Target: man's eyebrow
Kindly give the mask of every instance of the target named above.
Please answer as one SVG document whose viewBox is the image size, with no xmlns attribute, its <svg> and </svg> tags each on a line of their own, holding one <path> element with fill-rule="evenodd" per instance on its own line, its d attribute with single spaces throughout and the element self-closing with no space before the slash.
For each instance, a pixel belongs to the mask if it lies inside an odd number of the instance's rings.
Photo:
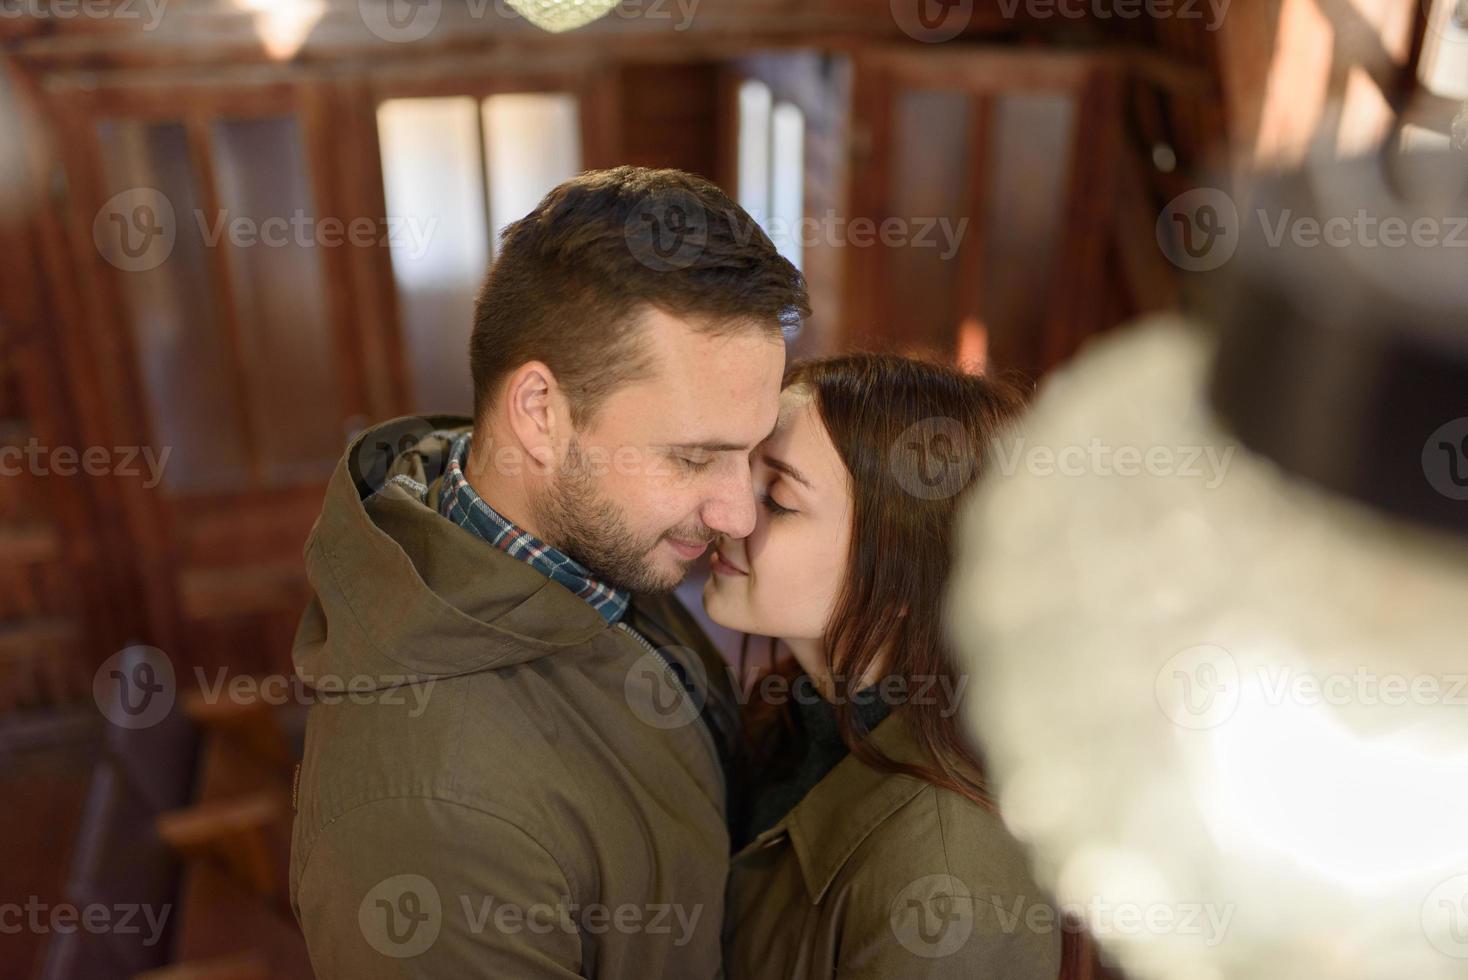
<svg viewBox="0 0 1468 980">
<path fill-rule="evenodd" d="M 696 450 L 713 453 L 718 452 L 749 452 L 752 447 L 748 445 L 722 442 L 689 442 L 669 445 L 669 448 L 677 450 Z"/>
<path fill-rule="evenodd" d="M 765 463 L 773 469 L 793 479 L 803 485 L 808 489 L 813 489 L 811 484 L 796 468 L 781 460 L 767 455 L 763 457 Z"/>
</svg>

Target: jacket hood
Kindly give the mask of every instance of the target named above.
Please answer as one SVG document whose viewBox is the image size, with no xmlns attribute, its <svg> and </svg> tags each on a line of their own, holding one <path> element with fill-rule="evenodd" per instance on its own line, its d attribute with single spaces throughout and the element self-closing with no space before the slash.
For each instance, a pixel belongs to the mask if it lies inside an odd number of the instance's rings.
<svg viewBox="0 0 1468 980">
<path fill-rule="evenodd" d="M 311 687 L 353 683 L 349 690 L 379 689 L 422 678 L 446 678 L 525 663 L 583 643 L 610 627 L 594 609 L 557 583 L 441 516 L 436 509 L 438 486 L 453 438 L 469 430 L 469 419 L 457 416 L 403 417 L 364 431 L 352 441 L 329 480 L 322 511 L 307 542 L 305 556 L 312 597 L 294 638 L 293 659 L 297 673 Z"/>
</svg>

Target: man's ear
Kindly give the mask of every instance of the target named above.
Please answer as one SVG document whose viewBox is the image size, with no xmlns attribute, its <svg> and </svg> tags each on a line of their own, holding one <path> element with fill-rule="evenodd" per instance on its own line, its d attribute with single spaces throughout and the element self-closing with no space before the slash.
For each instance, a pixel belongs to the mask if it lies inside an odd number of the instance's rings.
<svg viewBox="0 0 1468 980">
<path fill-rule="evenodd" d="M 520 366 L 507 379 L 503 400 L 508 423 L 520 446 L 535 467 L 542 473 L 553 469 L 562 451 L 564 442 L 569 433 L 568 405 L 554 374 L 542 361 L 531 361 Z"/>
</svg>

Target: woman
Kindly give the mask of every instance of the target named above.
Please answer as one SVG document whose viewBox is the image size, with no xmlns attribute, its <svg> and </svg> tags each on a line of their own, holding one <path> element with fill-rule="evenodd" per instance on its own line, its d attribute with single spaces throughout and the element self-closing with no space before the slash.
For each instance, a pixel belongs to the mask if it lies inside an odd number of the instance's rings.
<svg viewBox="0 0 1468 980">
<path fill-rule="evenodd" d="M 950 561 L 950 537 L 960 493 L 982 463 L 982 452 L 1020 410 L 1019 395 L 1003 384 L 915 360 L 879 355 L 851 355 L 796 365 L 787 376 L 777 428 L 753 456 L 760 517 L 749 538 L 718 541 L 704 598 L 710 618 L 724 626 L 773 639 L 792 659 L 762 676 L 752 689 L 747 720 L 753 753 L 744 806 L 735 816 L 736 852 L 729 886 L 726 954 L 729 978 L 991 978 L 995 980 L 1055 980 L 1060 970 L 1062 930 L 986 791 L 980 760 L 965 742 L 957 709 L 964 679 L 953 666 L 943 635 L 940 608 Z"/>
</svg>

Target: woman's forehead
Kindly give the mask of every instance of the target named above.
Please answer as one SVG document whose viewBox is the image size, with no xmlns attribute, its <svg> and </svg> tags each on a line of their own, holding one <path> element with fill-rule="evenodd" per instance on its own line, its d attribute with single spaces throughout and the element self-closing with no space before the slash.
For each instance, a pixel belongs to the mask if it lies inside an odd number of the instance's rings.
<svg viewBox="0 0 1468 980">
<path fill-rule="evenodd" d="M 812 395 L 807 388 L 792 385 L 781 391 L 779 409 L 776 425 L 766 443 L 777 441 L 788 444 L 794 434 L 803 427 L 802 422 L 808 423 L 815 420 L 815 413 L 811 410 L 814 406 Z"/>
<path fill-rule="evenodd" d="M 829 481 L 840 482 L 845 472 L 841 459 L 828 434 L 810 389 L 791 386 L 782 391 L 777 426 L 761 448 L 766 457 L 775 457 L 798 470 L 813 487 L 825 486 Z"/>
</svg>

